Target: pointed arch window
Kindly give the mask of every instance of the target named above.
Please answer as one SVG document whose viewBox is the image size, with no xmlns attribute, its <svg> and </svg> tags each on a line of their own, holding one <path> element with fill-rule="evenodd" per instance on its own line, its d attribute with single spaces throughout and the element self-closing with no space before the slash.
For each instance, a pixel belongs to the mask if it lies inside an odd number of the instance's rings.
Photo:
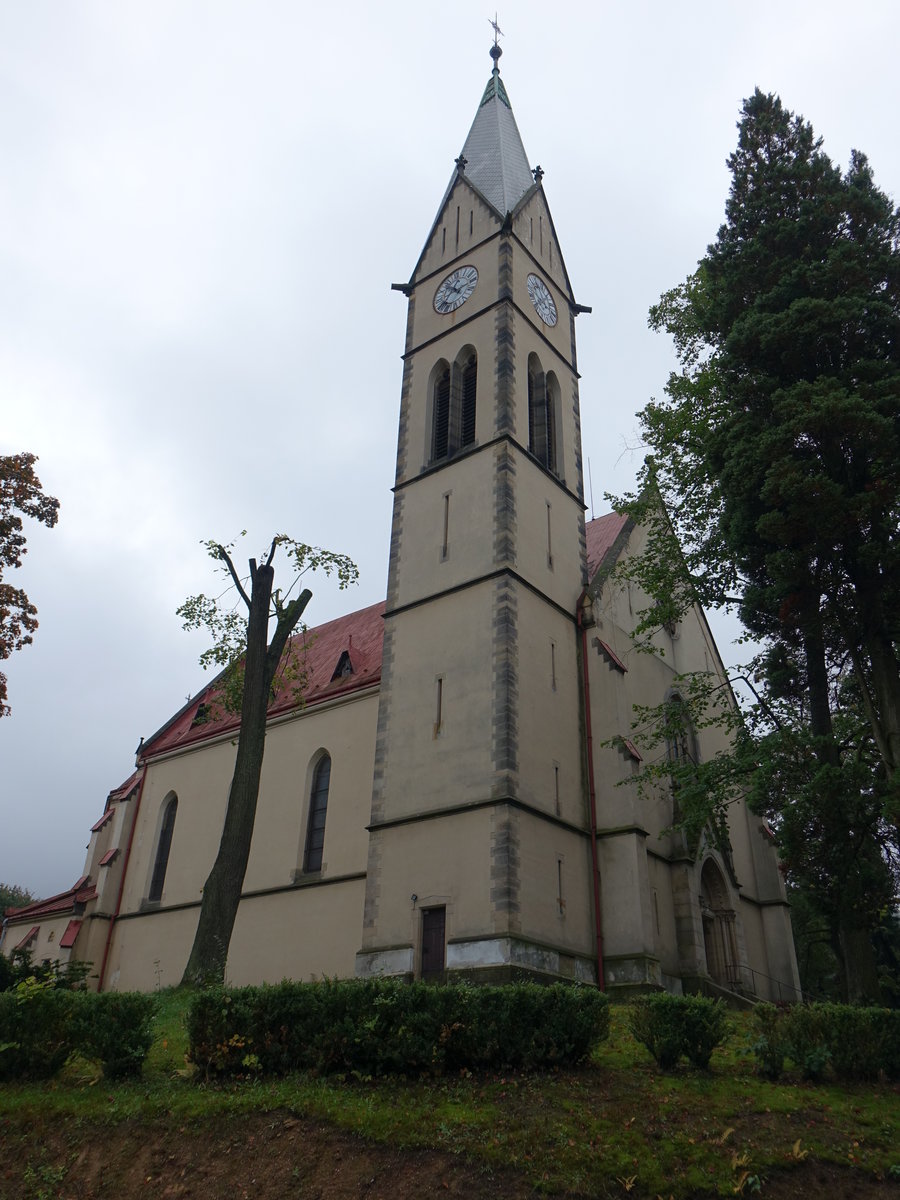
<svg viewBox="0 0 900 1200">
<path fill-rule="evenodd" d="M 162 898 L 172 841 L 178 801 L 176 795 L 172 795 L 166 804 L 160 831 L 148 898 L 152 902 L 159 902 Z"/>
<path fill-rule="evenodd" d="M 451 367 L 445 360 L 440 360 L 432 372 L 431 383 L 431 463 L 450 457 L 463 448 L 475 443 L 477 379 L 477 356 L 471 345 L 463 348 Z"/>
<path fill-rule="evenodd" d="M 447 457 L 449 448 L 450 410 L 450 387 L 451 381 L 449 364 L 441 363 L 435 375 L 432 392 L 433 418 L 432 451 L 432 462 Z"/>
<path fill-rule="evenodd" d="M 325 826 L 331 768 L 331 758 L 325 753 L 316 765 L 312 781 L 303 868 L 304 872 L 319 872 L 322 866 Z"/>
<path fill-rule="evenodd" d="M 473 444 L 475 439 L 476 394 L 477 376 L 477 357 L 473 351 L 461 369 L 461 427 L 460 446 L 464 447 Z"/>
<path fill-rule="evenodd" d="M 545 374 L 537 355 L 531 353 L 528 358 L 527 371 L 529 431 L 529 451 L 543 466 L 557 475 L 557 453 L 556 402 L 558 395 L 558 385 L 554 373 Z"/>
</svg>

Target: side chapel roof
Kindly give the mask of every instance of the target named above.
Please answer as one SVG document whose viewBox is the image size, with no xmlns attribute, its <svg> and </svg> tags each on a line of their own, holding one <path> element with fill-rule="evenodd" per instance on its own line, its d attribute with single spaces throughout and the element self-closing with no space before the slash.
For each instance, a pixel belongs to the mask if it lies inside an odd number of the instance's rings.
<svg viewBox="0 0 900 1200">
<path fill-rule="evenodd" d="M 35 901 L 25 906 L 6 909 L 5 915 L 10 921 L 15 921 L 55 915 L 63 912 L 75 910 L 76 905 L 82 905 L 96 897 L 96 887 L 91 881 L 90 876 L 81 876 L 71 888 L 66 891 L 42 900 Z"/>
</svg>

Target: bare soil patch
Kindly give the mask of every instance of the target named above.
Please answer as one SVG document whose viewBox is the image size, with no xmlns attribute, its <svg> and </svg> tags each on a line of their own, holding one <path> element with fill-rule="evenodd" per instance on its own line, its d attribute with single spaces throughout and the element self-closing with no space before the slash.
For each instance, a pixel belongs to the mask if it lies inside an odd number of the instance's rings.
<svg viewBox="0 0 900 1200">
<path fill-rule="evenodd" d="M 126 1121 L 110 1125 L 65 1119 L 30 1125 L 27 1129 L 8 1121 L 0 1123 L 0 1197 L 4 1200 L 98 1200 L 139 1196 L 154 1200 L 346 1200 L 363 1196 L 375 1200 L 419 1200 L 423 1197 L 463 1195 L 472 1200 L 516 1200 L 537 1194 L 533 1181 L 512 1168 L 494 1172 L 450 1153 L 432 1150 L 402 1149 L 368 1142 L 326 1124 L 282 1111 L 213 1118 L 188 1125 L 165 1121 Z M 878 1200 L 900 1195 L 900 1186 L 853 1169 L 807 1160 L 788 1170 L 767 1173 L 763 1179 L 760 1200 L 793 1200 L 797 1197 L 827 1196 L 829 1200 Z M 581 1195 L 625 1197 L 622 1186 L 598 1180 L 596 1190 L 584 1190 Z M 628 1200 L 655 1200 L 632 1189 Z"/>
</svg>

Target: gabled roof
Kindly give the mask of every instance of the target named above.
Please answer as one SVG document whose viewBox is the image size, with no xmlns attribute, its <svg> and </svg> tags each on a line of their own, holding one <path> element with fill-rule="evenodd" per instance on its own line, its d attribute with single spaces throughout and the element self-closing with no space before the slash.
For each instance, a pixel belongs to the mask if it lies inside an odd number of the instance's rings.
<svg viewBox="0 0 900 1200">
<path fill-rule="evenodd" d="M 5 914 L 8 919 L 14 921 L 44 917 L 74 909 L 77 904 L 83 904 L 96 897 L 96 887 L 90 882 L 90 876 L 82 876 L 71 888 L 64 892 L 43 900 L 39 900 L 25 906 L 7 909 Z"/>
<path fill-rule="evenodd" d="M 462 172 L 502 217 L 511 212 L 534 183 L 534 178 L 495 58 L 495 65 L 483 95 L 462 151 L 462 158 L 466 160 Z"/>
<path fill-rule="evenodd" d="M 631 526 L 630 518 L 626 515 L 612 512 L 586 523 L 585 529 L 588 566 L 588 576 L 591 582 L 601 568 L 614 562 Z"/>
<path fill-rule="evenodd" d="M 383 617 L 385 606 L 382 602 L 313 628 L 294 638 L 289 652 L 303 679 L 300 691 L 304 708 L 308 710 L 319 704 L 365 689 L 380 682 L 383 634 Z M 143 744 L 140 755 L 145 758 L 197 743 L 238 728 L 240 716 L 224 711 L 216 701 L 219 680 L 214 680 Z M 299 708 L 295 680 L 279 686 L 269 707 L 270 718 Z M 346 651 L 352 666 L 351 674 L 334 674 Z M 197 718 L 202 705 L 204 712 L 201 719 Z"/>
</svg>

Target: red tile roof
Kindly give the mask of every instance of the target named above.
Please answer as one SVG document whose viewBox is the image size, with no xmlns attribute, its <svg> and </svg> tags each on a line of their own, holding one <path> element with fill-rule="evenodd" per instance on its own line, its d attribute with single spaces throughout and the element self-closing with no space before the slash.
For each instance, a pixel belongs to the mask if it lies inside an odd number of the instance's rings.
<svg viewBox="0 0 900 1200">
<path fill-rule="evenodd" d="M 135 770 L 120 786 L 109 793 L 108 801 L 127 799 L 138 783 L 142 772 Z"/>
<path fill-rule="evenodd" d="M 112 809 L 110 809 L 105 812 L 103 816 L 94 823 L 91 828 L 91 833 L 97 832 L 102 829 L 107 822 L 111 820 L 114 814 Z"/>
<path fill-rule="evenodd" d="M 628 523 L 630 518 L 626 515 L 613 512 L 585 523 L 589 579 L 592 580 Z"/>
<path fill-rule="evenodd" d="M 85 903 L 96 897 L 96 887 L 90 883 L 90 876 L 83 876 L 66 892 L 16 908 L 8 908 L 5 915 L 11 920 L 31 919 L 51 915 L 74 908 L 75 904 Z"/>
<path fill-rule="evenodd" d="M 111 864 L 119 852 L 119 847 L 114 847 L 106 852 L 99 861 L 98 866 L 107 866 Z"/>
<path fill-rule="evenodd" d="M 606 642 L 601 639 L 597 638 L 596 642 L 612 666 L 613 666 L 623 673 L 627 673 L 628 669 L 622 660 L 610 646 Z"/>
<path fill-rule="evenodd" d="M 307 679 L 302 690 L 304 705 L 308 709 L 337 697 L 344 696 L 379 683 L 381 675 L 384 603 L 382 602 L 313 628 L 294 638 L 291 653 Z M 214 701 L 218 684 L 214 680 L 210 686 L 191 700 L 166 724 L 143 744 L 141 755 L 147 757 L 199 742 L 237 727 L 240 721 L 236 715 L 219 711 Z M 269 710 L 269 717 L 289 712 L 298 706 L 293 683 L 277 691 Z M 353 670 L 350 675 L 331 678 L 345 649 L 349 654 Z M 210 714 L 206 720 L 193 725 L 200 704 L 210 705 Z"/>
<path fill-rule="evenodd" d="M 59 944 L 60 948 L 71 948 L 75 943 L 77 936 L 83 921 L 73 919 L 68 924 L 60 940 Z"/>
<path fill-rule="evenodd" d="M 34 926 L 29 931 L 15 946 L 13 950 L 22 950 L 38 935 L 40 928 L 39 926 Z"/>
</svg>

